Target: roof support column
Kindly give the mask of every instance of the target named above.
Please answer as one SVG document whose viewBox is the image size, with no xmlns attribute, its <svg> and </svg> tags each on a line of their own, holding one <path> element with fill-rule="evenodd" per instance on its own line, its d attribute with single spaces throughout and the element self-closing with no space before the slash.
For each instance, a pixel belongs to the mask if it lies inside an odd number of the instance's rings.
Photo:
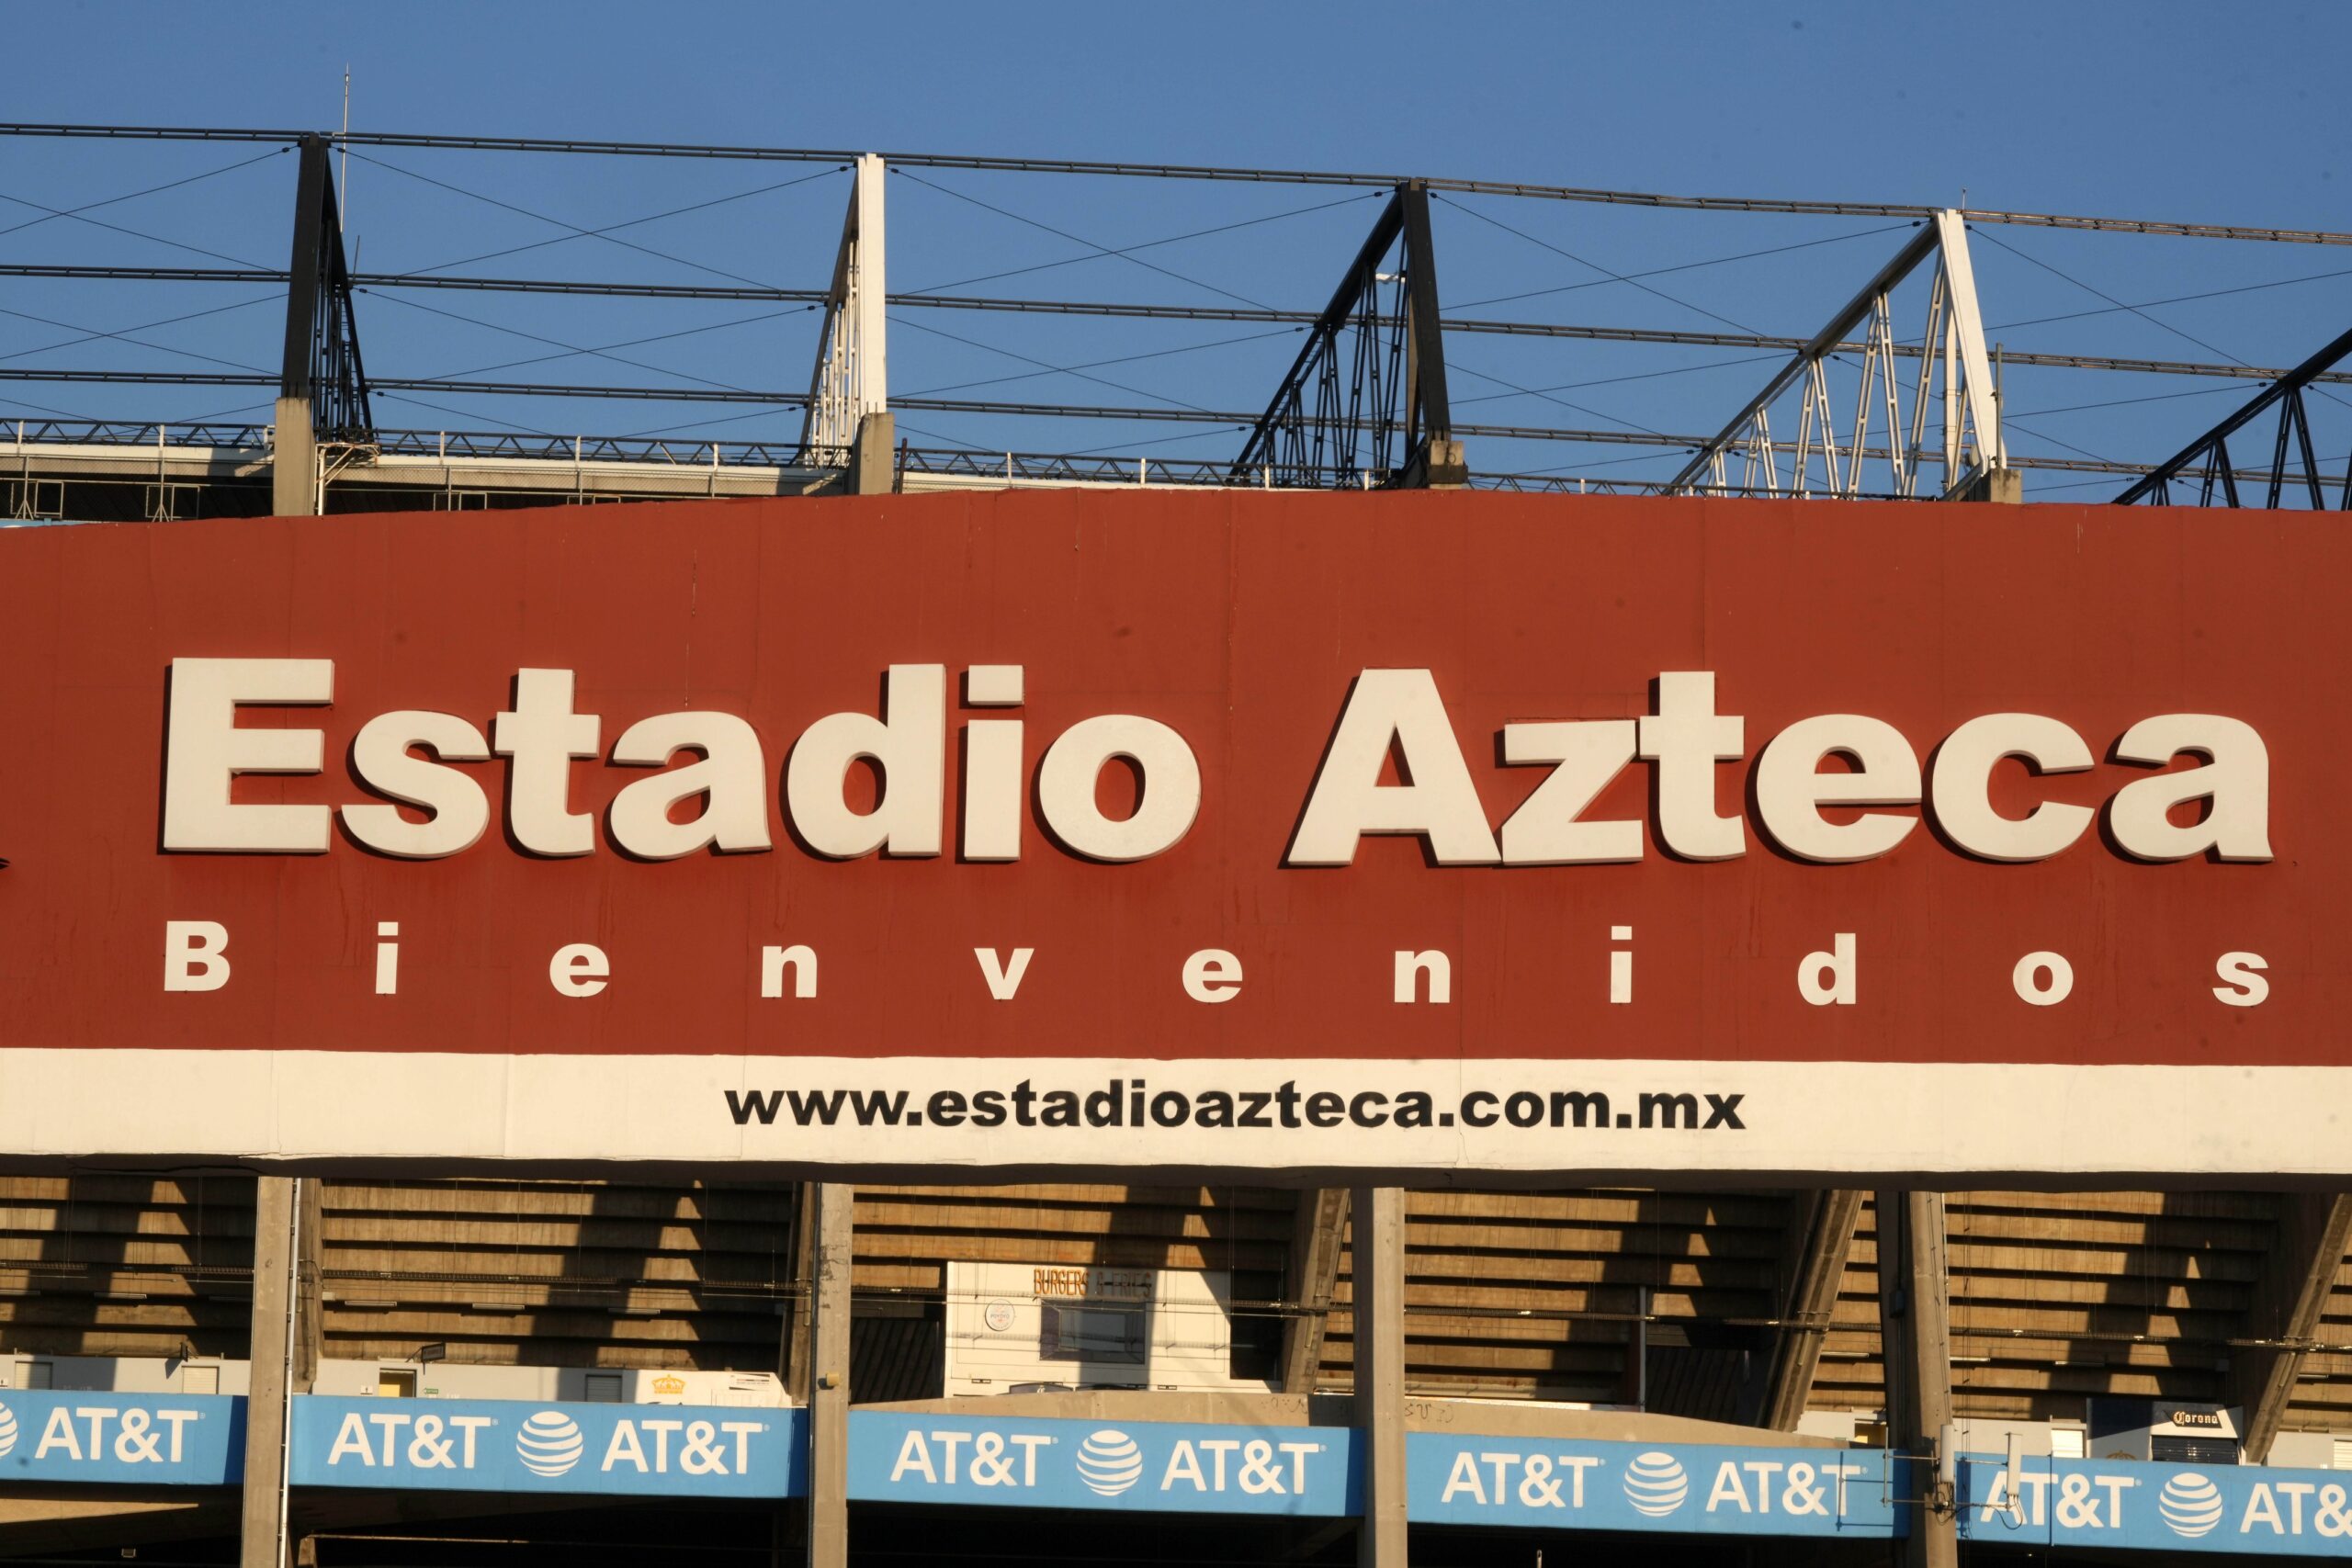
<svg viewBox="0 0 2352 1568">
<path fill-rule="evenodd" d="M 315 1309 L 305 1314 L 302 1257 L 316 1245 L 304 1232 L 315 1228 L 317 1209 L 314 1181 L 266 1174 L 256 1180 L 249 1384 L 241 1517 L 241 1568 L 284 1568 L 288 1560 L 287 1443 L 291 1394 L 307 1388 L 316 1368 Z M 312 1334 L 304 1333 L 304 1318 L 309 1317 Z"/>
<path fill-rule="evenodd" d="M 1784 1431 L 1794 1430 L 1804 1412 L 1832 1320 L 1865 1194 L 1860 1190 L 1830 1190 L 1795 1194 L 1792 1219 L 1790 1282 L 1779 1308 L 1781 1323 L 1772 1348 L 1769 1376 L 1756 1419 L 1759 1425 Z"/>
<path fill-rule="evenodd" d="M 854 1188 L 841 1182 L 816 1184 L 816 1226 L 811 1291 L 810 1371 L 808 1402 L 811 1446 L 808 1492 L 808 1568 L 847 1568 L 847 1465 Z"/>
<path fill-rule="evenodd" d="M 275 402 L 272 475 L 273 510 L 277 515 L 317 515 L 321 510 L 321 438 L 348 446 L 372 443 L 372 422 L 358 344 L 326 136 L 312 133 L 300 141 L 296 211 L 289 266 L 286 328 L 279 393 Z"/>
<path fill-rule="evenodd" d="M 1310 1394 L 1316 1391 L 1350 1206 L 1347 1189 L 1307 1189 L 1300 1191 L 1287 1264 L 1285 1292 L 1295 1311 L 1284 1326 L 1282 1388 L 1285 1393 Z"/>
<path fill-rule="evenodd" d="M 1359 1535 L 1359 1568 L 1406 1568 L 1408 1558 L 1406 1429 L 1404 1405 L 1405 1192 L 1396 1186 L 1354 1188 L 1350 1201 L 1354 1376 L 1354 1419 L 1363 1449 L 1363 1514 Z"/>
<path fill-rule="evenodd" d="M 2233 1353 L 2231 1399 L 2243 1406 L 2242 1440 L 2245 1463 L 2264 1463 L 2284 1420 L 2310 1347 L 2321 1325 L 2335 1277 L 2352 1246 L 2352 1193 L 2282 1194 L 2278 1232 L 2248 1311 L 2247 1334 L 2267 1343 Z"/>
<path fill-rule="evenodd" d="M 1911 1455 L 1909 1484 L 1899 1494 L 1917 1508 L 1902 1549 L 1906 1568 L 1957 1568 L 1959 1554 L 1951 1489 L 1939 1479 L 1938 1449 L 1952 1413 L 1945 1201 L 1941 1193 L 1881 1190 L 1874 1194 L 1883 1356 L 1891 1442 Z"/>
<path fill-rule="evenodd" d="M 888 457 L 896 440 L 888 411 L 887 333 L 886 165 L 878 155 L 865 154 L 855 162 L 853 188 L 820 334 L 802 438 L 800 461 L 813 466 L 848 468 L 852 493 L 887 493 L 891 488 L 892 466 Z"/>
</svg>

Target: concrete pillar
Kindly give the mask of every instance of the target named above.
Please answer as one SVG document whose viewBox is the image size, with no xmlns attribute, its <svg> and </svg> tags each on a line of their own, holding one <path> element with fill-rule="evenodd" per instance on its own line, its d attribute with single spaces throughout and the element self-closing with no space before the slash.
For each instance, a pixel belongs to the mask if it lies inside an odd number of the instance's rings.
<svg viewBox="0 0 2352 1568">
<path fill-rule="evenodd" d="M 1405 1193 L 1399 1187 L 1354 1188 L 1350 1202 L 1354 1375 L 1354 1417 L 1363 1449 L 1363 1517 L 1359 1537 L 1359 1568 L 1404 1568 L 1408 1562 L 1404 1380 Z"/>
<path fill-rule="evenodd" d="M 300 1199 L 294 1178 L 265 1175 L 257 1179 L 250 1348 L 251 1374 L 241 1516 L 241 1568 L 284 1568 L 287 1560 L 284 1497 L 288 1401 L 297 1347 L 298 1269 Z"/>
<path fill-rule="evenodd" d="M 307 397 L 281 397 L 276 400 L 272 468 L 273 514 L 282 516 L 311 516 L 318 513 L 316 475 L 317 453 L 312 423 L 311 400 Z"/>
<path fill-rule="evenodd" d="M 2021 471 L 2008 468 L 1992 468 L 1979 475 L 1965 487 L 1956 499 L 1965 502 L 1987 502 L 1998 503 L 2020 503 L 2024 501 Z"/>
<path fill-rule="evenodd" d="M 847 482 L 848 492 L 854 495 L 892 494 L 896 487 L 896 445 L 894 415 L 887 412 L 872 412 L 862 416 L 850 452 Z"/>
<path fill-rule="evenodd" d="M 1901 1554 L 1906 1568 L 1958 1568 L 1957 1520 L 1951 1490 L 1939 1481 L 1936 1449 L 1952 1417 L 1945 1201 L 1941 1193 L 1881 1190 L 1875 1196 L 1882 1342 L 1891 1444 L 1912 1455 L 1911 1485 L 1901 1495 L 1918 1499 Z"/>
<path fill-rule="evenodd" d="M 808 1495 L 807 1562 L 810 1568 L 845 1568 L 848 1560 L 846 1484 L 852 1301 L 854 1187 L 836 1181 L 817 1185 L 817 1226 L 811 1294 L 809 1407 L 811 1444 Z"/>
</svg>

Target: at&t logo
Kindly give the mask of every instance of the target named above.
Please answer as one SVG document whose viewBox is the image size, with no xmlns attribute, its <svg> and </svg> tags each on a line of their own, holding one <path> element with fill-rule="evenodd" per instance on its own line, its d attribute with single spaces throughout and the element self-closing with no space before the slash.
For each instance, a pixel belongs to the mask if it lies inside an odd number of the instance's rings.
<svg viewBox="0 0 2352 1568">
<path fill-rule="evenodd" d="M 1118 1495 L 1134 1486 L 1142 1474 L 1144 1461 L 1140 1448 L 1131 1437 L 1114 1429 L 1102 1429 L 1085 1438 L 1078 1450 L 1076 1463 L 1080 1481 L 1097 1495 L 1107 1497 Z"/>
<path fill-rule="evenodd" d="M 1638 1512 L 1649 1517 L 1665 1517 L 1679 1509 L 1689 1496 L 1689 1481 L 1683 1467 L 1671 1454 L 1651 1450 L 1636 1455 L 1628 1464 L 1623 1479 L 1624 1493 L 1630 1505 Z"/>
</svg>

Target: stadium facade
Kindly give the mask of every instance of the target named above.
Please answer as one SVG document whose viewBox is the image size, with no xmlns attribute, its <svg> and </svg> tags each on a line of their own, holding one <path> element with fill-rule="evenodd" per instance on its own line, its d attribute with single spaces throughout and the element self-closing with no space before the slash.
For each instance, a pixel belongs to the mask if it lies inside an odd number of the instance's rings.
<svg viewBox="0 0 2352 1568">
<path fill-rule="evenodd" d="M 1 784 L 0 1552 L 45 1560 L 379 1563 L 696 1561 L 1365 1562 L 2134 1562 L 2352 1557 L 2352 1176 L 2338 931 L 2342 545 L 2306 407 L 2352 339 L 2269 378 L 2190 446 L 2119 475 L 2119 497 L 2211 509 L 2023 505 L 1960 212 L 1924 212 L 1882 267 L 1649 497 L 1478 494 L 1477 442 L 1524 439 L 1453 417 L 1425 181 L 1400 180 L 1232 461 L 921 453 L 898 440 L 888 374 L 881 159 L 857 157 L 797 442 L 537 444 L 377 428 L 325 138 L 303 138 L 274 420 L 238 429 L 55 423 L 0 444 L 19 529 L 0 536 L 1 708 L 22 761 Z M 2275 420 L 2271 467 L 2240 469 L 2228 440 Z M 1893 325 L 1906 286 L 1928 310 L 1916 339 Z"/>
</svg>

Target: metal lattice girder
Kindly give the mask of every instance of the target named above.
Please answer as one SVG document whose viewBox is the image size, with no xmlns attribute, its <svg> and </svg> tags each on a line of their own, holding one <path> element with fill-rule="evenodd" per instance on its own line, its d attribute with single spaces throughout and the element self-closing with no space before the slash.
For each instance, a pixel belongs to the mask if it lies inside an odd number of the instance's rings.
<svg viewBox="0 0 2352 1568">
<path fill-rule="evenodd" d="M 296 214 L 288 282 L 287 328 L 279 397 L 309 400 L 314 438 L 321 442 L 367 446 L 373 441 L 372 413 L 357 336 L 350 276 L 344 251 L 342 228 L 325 135 L 312 133 L 300 138 Z"/>
<path fill-rule="evenodd" d="M 855 160 L 853 187 L 825 310 L 808 401 L 801 446 L 801 463 L 816 467 L 846 467 L 863 419 L 888 411 L 887 303 L 885 227 L 885 164 L 879 155 L 866 154 Z"/>
<path fill-rule="evenodd" d="M 1992 372 L 1961 212 L 1938 211 L 1824 328 L 1809 340 L 1717 435 L 1703 445 L 1667 487 L 1670 494 L 1725 487 L 1794 496 L 1860 494 L 1866 460 L 1883 458 L 1892 481 L 1871 487 L 1883 492 L 1915 496 L 1928 453 L 1930 410 L 1940 401 L 1941 495 L 1957 496 L 1990 469 L 2007 466 Z M 1892 294 L 1930 254 L 1936 258 L 1917 375 L 1906 389 L 1895 364 L 1905 355 L 1894 339 Z M 1863 327 L 1860 376 L 1849 423 L 1840 436 L 1828 371 L 1832 360 L 1851 360 L 1847 335 Z M 1771 417 L 1775 406 L 1784 407 L 1782 430 L 1794 423 L 1794 435 L 1774 436 Z M 1883 440 L 1874 447 L 1867 438 L 1875 419 L 1883 418 Z M 1733 460 L 1742 464 L 1738 481 L 1728 474 Z"/>
<path fill-rule="evenodd" d="M 1317 485 L 1332 470 L 1357 475 L 1363 484 L 1403 487 L 1464 479 L 1450 417 L 1427 186 L 1408 181 L 1396 189 L 1231 468 L 1237 480 L 1261 477 L 1272 484 Z M 1402 244 L 1396 271 L 1382 271 L 1384 260 Z M 1383 285 L 1396 291 L 1384 304 Z"/>
<path fill-rule="evenodd" d="M 2304 390 L 2338 362 L 2352 355 L 2352 330 L 2347 330 L 2301 364 L 2283 374 L 2247 403 L 2115 498 L 2119 505 L 2149 500 L 2169 504 L 2173 480 L 2199 480 L 2199 505 L 2213 505 L 2218 485 L 2222 506 L 2244 505 L 2226 441 L 2275 404 L 2280 410 L 2263 507 L 2276 510 L 2287 491 L 2291 457 L 2299 460 L 2301 487 L 2312 510 L 2325 509 L 2324 480 L 2316 457 L 2303 399 Z M 2352 460 L 2348 460 L 2337 507 L 2352 511 Z"/>
</svg>

